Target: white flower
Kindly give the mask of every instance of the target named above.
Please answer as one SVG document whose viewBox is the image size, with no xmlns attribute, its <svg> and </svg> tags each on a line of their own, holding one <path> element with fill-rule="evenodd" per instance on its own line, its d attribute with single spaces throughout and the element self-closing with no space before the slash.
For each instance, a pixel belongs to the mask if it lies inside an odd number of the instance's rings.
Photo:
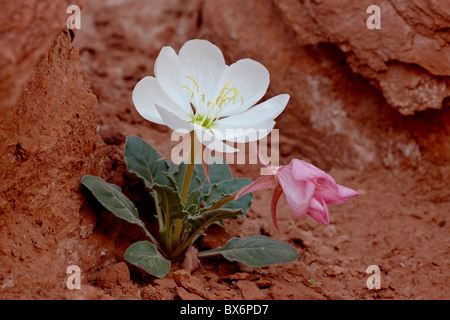
<svg viewBox="0 0 450 320">
<path fill-rule="evenodd" d="M 152 122 L 166 125 L 174 130 L 180 130 L 195 131 L 195 137 L 210 149 L 222 152 L 234 152 L 238 150 L 222 142 L 222 140 L 233 142 L 248 142 L 263 138 L 270 133 L 275 124 L 274 119 L 285 109 L 290 95 L 282 94 L 274 97 L 258 105 L 254 106 L 266 93 L 270 81 L 268 70 L 261 64 L 251 59 L 242 59 L 227 67 L 220 49 L 208 41 L 204 40 L 192 40 L 185 43 L 177 55 L 171 47 L 163 47 L 155 63 L 155 77 L 147 76 L 138 82 L 133 92 L 132 98 L 137 111 L 146 119 Z M 260 134 L 249 135 L 244 133 L 254 131 Z"/>
</svg>

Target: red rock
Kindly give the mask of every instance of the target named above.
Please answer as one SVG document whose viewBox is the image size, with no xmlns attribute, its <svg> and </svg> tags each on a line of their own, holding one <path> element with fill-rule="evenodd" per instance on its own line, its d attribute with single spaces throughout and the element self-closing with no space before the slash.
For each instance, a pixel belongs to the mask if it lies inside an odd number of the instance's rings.
<svg viewBox="0 0 450 320">
<path fill-rule="evenodd" d="M 216 225 L 212 225 L 206 230 L 206 234 L 200 238 L 200 242 L 203 247 L 211 249 L 214 249 L 221 246 L 225 245 L 229 239 L 230 238 L 226 228 Z"/>
<path fill-rule="evenodd" d="M 196 249 L 193 245 L 186 251 L 185 255 L 185 259 L 183 260 L 182 267 L 184 269 L 191 273 L 197 270 L 201 267 L 201 263 L 197 256 L 198 252 L 197 247 Z"/>
<path fill-rule="evenodd" d="M 179 297 L 183 300 L 204 300 L 202 297 L 194 293 L 188 291 L 184 288 L 182 287 L 178 287 L 177 290 Z"/>
<path fill-rule="evenodd" d="M 126 285 L 131 284 L 130 273 L 128 268 L 125 262 L 121 262 L 110 266 L 103 269 L 98 273 L 96 280 L 97 286 L 104 289 L 111 289 L 117 286 L 122 286 Z"/>
<path fill-rule="evenodd" d="M 259 279 L 261 280 L 256 280 L 255 283 L 258 288 L 262 289 L 269 288 L 271 286 L 272 282 L 271 280 L 265 279 Z"/>
<path fill-rule="evenodd" d="M 104 291 L 99 288 L 89 285 L 82 285 L 80 290 L 74 290 L 65 292 L 55 296 L 55 300 L 111 300 L 113 299 L 104 292 Z"/>
<path fill-rule="evenodd" d="M 7 112 L 14 106 L 22 88 L 32 75 L 35 66 L 47 52 L 55 38 L 66 26 L 66 20 L 70 15 L 66 13 L 67 7 L 72 4 L 81 5 L 83 1 L 76 0 L 76 1 L 67 0 L 61 1 L 43 0 L 4 0 L 2 3 L 2 9 L 0 12 L 0 46 L 2 49 L 0 52 L 0 119 L 4 118 Z"/>
<path fill-rule="evenodd" d="M 227 285 L 221 283 L 215 282 L 213 282 L 209 284 L 211 289 L 208 293 L 207 291 L 209 301 L 210 300 L 229 300 L 236 299 L 236 295 L 231 288 Z"/>
<path fill-rule="evenodd" d="M 157 285 L 168 289 L 169 290 L 173 290 L 177 288 L 177 283 L 171 278 L 167 276 L 168 277 L 166 277 L 159 279 L 155 279 L 154 281 Z"/>
<path fill-rule="evenodd" d="M 316 292 L 312 289 L 307 287 L 302 283 L 294 284 L 284 283 L 286 282 L 275 281 L 270 288 L 268 292 L 268 296 L 272 299 L 277 300 L 323 300 L 324 298 L 322 295 Z"/>
<path fill-rule="evenodd" d="M 245 280 L 249 278 L 250 276 L 250 274 L 246 272 L 238 272 L 226 277 L 226 279 L 233 280 Z"/>
<path fill-rule="evenodd" d="M 141 292 L 142 300 L 173 300 L 173 296 L 171 294 L 167 289 L 160 285 L 156 286 L 149 285 L 142 288 L 141 287 Z M 176 285 L 174 287 L 178 288 Z"/>
<path fill-rule="evenodd" d="M 364 23 L 370 15 L 366 13 L 367 7 L 375 3 L 369 1 L 361 2 L 336 2 L 331 0 L 318 2 L 309 1 L 301 2 L 293 0 L 275 0 L 276 4 L 290 28 L 294 31 L 297 41 L 303 45 L 313 45 L 323 42 L 336 43 L 347 56 L 347 60 L 353 71 L 361 74 L 379 87 L 391 106 L 397 109 L 405 115 L 430 108 L 438 109 L 442 107 L 443 100 L 450 95 L 450 90 L 444 78 L 450 76 L 450 47 L 447 34 L 438 31 L 450 23 L 449 6 L 445 2 L 433 3 L 423 0 L 386 2 L 378 3 L 381 10 L 381 30 L 369 30 Z"/>
<path fill-rule="evenodd" d="M 206 294 L 205 290 L 206 280 L 202 281 L 198 276 L 191 275 L 189 271 L 183 269 L 173 272 L 173 278 L 177 284 L 177 285 L 182 287 L 190 292 L 199 296 L 206 299 Z"/>
<path fill-rule="evenodd" d="M 10 297 L 51 297 L 59 290 L 65 290 L 66 270 L 70 265 L 78 265 L 82 272 L 81 277 L 85 278 L 86 272 L 100 257 L 101 247 L 92 248 L 89 255 L 80 254 L 87 251 L 79 237 L 89 237 L 89 232 L 80 227 L 80 209 L 84 201 L 84 195 L 80 193 L 81 188 L 80 179 L 86 173 L 99 173 L 101 166 L 98 161 L 102 156 L 102 149 L 96 137 L 96 97 L 92 94 L 87 76 L 84 72 L 77 50 L 71 46 L 71 40 L 68 33 L 61 33 L 54 42 L 47 55 L 34 70 L 33 75 L 22 90 L 17 103 L 8 115 L 8 119 L 0 123 L 0 153 L 2 160 L 0 167 L 0 192 L 1 196 L 0 219 L 0 237 L 2 241 L 0 274 L 10 276 L 14 283 L 11 287 L 5 288 L 0 295 Z M 94 213 L 85 211 L 83 215 L 85 222 L 96 220 L 87 217 Z"/>
<path fill-rule="evenodd" d="M 265 297 L 264 293 L 261 291 L 255 283 L 247 280 L 239 280 L 236 285 L 241 291 L 242 295 L 245 300 L 263 300 Z"/>
<path fill-rule="evenodd" d="M 141 294 L 139 286 L 136 284 L 128 283 L 128 284 L 116 286 L 112 288 L 109 292 L 109 295 L 115 300 L 142 300 L 142 294 Z"/>
</svg>

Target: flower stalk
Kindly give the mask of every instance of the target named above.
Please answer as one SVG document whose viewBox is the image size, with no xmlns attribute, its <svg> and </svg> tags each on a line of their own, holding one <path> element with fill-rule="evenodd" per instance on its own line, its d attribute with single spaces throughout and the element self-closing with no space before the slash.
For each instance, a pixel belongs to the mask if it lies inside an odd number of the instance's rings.
<svg viewBox="0 0 450 320">
<path fill-rule="evenodd" d="M 159 229 L 160 236 L 162 235 L 165 229 L 164 220 L 163 216 L 159 202 L 157 193 L 153 190 L 152 192 L 152 196 L 154 200 L 155 204 L 155 209 L 157 214 L 157 218 Z"/>
<path fill-rule="evenodd" d="M 187 197 L 190 184 L 192 178 L 192 174 L 194 169 L 195 163 L 195 156 L 197 152 L 196 147 L 197 149 L 197 145 L 195 142 L 195 134 L 193 131 L 190 133 L 191 141 L 191 146 L 190 161 L 187 166 L 186 173 L 184 178 L 183 185 L 181 193 L 181 202 L 184 206 Z"/>
</svg>

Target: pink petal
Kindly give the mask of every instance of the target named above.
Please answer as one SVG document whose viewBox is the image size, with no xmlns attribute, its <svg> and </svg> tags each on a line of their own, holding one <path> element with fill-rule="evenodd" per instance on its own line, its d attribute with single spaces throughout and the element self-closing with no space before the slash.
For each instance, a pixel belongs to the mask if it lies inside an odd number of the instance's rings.
<svg viewBox="0 0 450 320">
<path fill-rule="evenodd" d="M 210 183 L 209 170 L 209 159 L 210 157 L 212 152 L 211 149 L 209 149 L 205 147 L 203 152 L 202 167 L 204 174 L 208 182 L 209 183 Z M 203 149 L 202 147 L 201 149 Z"/>
<path fill-rule="evenodd" d="M 316 185 L 316 189 L 315 193 L 319 195 L 327 204 L 341 204 L 346 202 L 348 197 L 353 197 L 359 195 L 358 193 L 353 190 L 343 186 L 338 185 L 332 177 L 323 171 L 312 165 L 301 160 L 295 159 L 292 161 L 293 169 L 293 177 L 295 181 L 308 181 L 306 180 L 314 181 Z"/>
<path fill-rule="evenodd" d="M 353 197 L 359 195 L 358 193 L 351 189 L 340 185 L 335 184 L 333 180 L 332 184 L 329 180 L 327 181 L 323 181 L 319 180 L 316 190 L 316 194 L 320 195 L 326 203 L 331 204 L 341 204 L 347 202 L 348 197 Z"/>
<path fill-rule="evenodd" d="M 354 197 L 359 195 L 359 193 L 347 187 L 340 185 L 338 185 L 339 193 L 341 197 L 347 198 Z"/>
<path fill-rule="evenodd" d="M 286 166 L 282 166 L 278 171 L 276 177 L 283 190 L 288 204 L 293 215 L 297 217 L 301 217 L 306 213 L 309 206 L 312 198 L 314 194 L 315 187 L 315 183 L 312 181 L 294 181 L 292 175 L 292 161 L 291 164 Z"/>
<path fill-rule="evenodd" d="M 324 199 L 319 199 L 313 198 L 310 206 L 307 213 L 309 215 L 313 218 L 320 223 L 325 225 L 329 225 L 329 211 L 327 205 L 323 200 Z"/>
<path fill-rule="evenodd" d="M 256 191 L 260 190 L 271 189 L 275 189 L 276 187 L 276 182 L 273 175 L 267 175 L 257 180 L 248 186 L 241 189 L 237 194 L 235 198 L 235 201 L 246 194 Z"/>
<path fill-rule="evenodd" d="M 276 187 L 272 196 L 271 203 L 271 210 L 272 220 L 277 230 L 279 230 L 277 220 L 277 214 L 276 210 L 277 204 L 281 195 L 283 192 L 282 188 L 281 187 Z"/>
<path fill-rule="evenodd" d="M 256 152 L 261 163 L 266 167 L 270 167 L 271 165 L 269 161 L 263 157 L 259 150 L 258 145 L 259 144 L 255 141 L 251 142 Z"/>
<path fill-rule="evenodd" d="M 293 170 L 293 179 L 296 181 L 314 180 L 319 179 L 327 179 L 332 178 L 327 174 L 323 171 L 312 165 L 302 160 L 297 159 L 293 159 L 291 162 Z"/>
<path fill-rule="evenodd" d="M 323 199 L 325 203 L 332 204 L 341 204 L 347 202 L 347 199 L 339 194 L 339 190 L 337 185 L 333 184 L 328 181 L 321 181 L 316 184 L 316 195 L 318 195 Z"/>
</svg>

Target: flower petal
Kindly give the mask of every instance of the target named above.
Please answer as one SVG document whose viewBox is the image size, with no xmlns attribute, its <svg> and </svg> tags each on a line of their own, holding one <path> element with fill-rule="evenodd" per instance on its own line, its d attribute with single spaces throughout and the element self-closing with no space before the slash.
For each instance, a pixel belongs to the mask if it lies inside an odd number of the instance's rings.
<svg viewBox="0 0 450 320">
<path fill-rule="evenodd" d="M 283 166 L 277 171 L 276 177 L 283 190 L 288 204 L 294 216 L 299 217 L 303 216 L 307 211 L 314 194 L 315 188 L 315 183 L 311 181 L 294 181 L 292 174 L 292 161 L 288 166 Z"/>
<path fill-rule="evenodd" d="M 132 93 L 132 99 L 136 109 L 141 116 L 147 120 L 159 124 L 164 124 L 153 102 L 157 99 L 155 95 L 161 95 L 162 90 L 158 90 L 155 88 L 160 86 L 153 77 L 148 76 L 140 80 L 136 85 Z"/>
<path fill-rule="evenodd" d="M 229 126 L 238 127 L 246 125 L 246 127 L 250 127 L 252 123 L 259 123 L 268 120 L 273 120 L 280 115 L 285 108 L 289 100 L 290 96 L 287 94 L 280 94 L 265 101 L 243 112 L 234 114 L 228 117 L 218 120 L 223 124 Z"/>
<path fill-rule="evenodd" d="M 202 151 L 203 157 L 201 162 L 202 166 L 203 172 L 206 178 L 208 183 L 210 183 L 209 166 L 209 161 L 212 152 L 211 149 L 205 148 L 202 147 Z"/>
<path fill-rule="evenodd" d="M 198 84 L 200 93 L 206 94 L 207 101 L 216 99 L 218 97 L 210 97 L 214 92 L 215 87 L 218 83 L 227 68 L 222 52 L 217 46 L 206 40 L 195 39 L 186 42 L 180 50 L 178 57 L 179 57 L 184 74 L 193 78 Z"/>
<path fill-rule="evenodd" d="M 225 140 L 241 143 L 249 142 L 259 140 L 267 136 L 272 130 L 275 124 L 273 120 L 284 110 L 289 100 L 289 95 L 283 94 L 272 98 L 243 112 L 236 114 L 217 120 L 214 125 L 213 130 L 220 130 Z"/>
<path fill-rule="evenodd" d="M 267 175 L 260 178 L 248 186 L 241 189 L 236 196 L 235 201 L 246 194 L 257 191 L 262 190 L 271 189 L 275 189 L 276 185 L 275 177 L 271 175 Z"/>
<path fill-rule="evenodd" d="M 230 81 L 229 87 L 236 87 L 243 99 L 243 103 L 239 97 L 233 104 L 229 104 L 220 115 L 223 117 L 242 112 L 246 110 L 258 102 L 265 94 L 269 85 L 270 80 L 270 76 L 268 71 L 262 64 L 251 59 L 242 59 L 231 65 L 227 69 L 223 74 L 221 79 L 216 87 L 213 97 L 218 97 L 223 87 Z"/>
<path fill-rule="evenodd" d="M 271 167 L 271 163 L 262 155 L 259 149 L 257 142 L 253 142 L 250 144 L 252 144 L 258 157 L 260 162 L 267 168 Z"/>
<path fill-rule="evenodd" d="M 320 197 L 328 204 L 342 204 L 346 202 L 347 202 L 347 198 L 343 197 L 338 193 L 338 189 L 336 185 L 335 187 L 323 183 L 323 184 L 318 185 L 316 189 L 316 194 L 321 196 Z"/>
<path fill-rule="evenodd" d="M 319 199 L 319 200 L 314 197 L 311 201 L 311 203 L 307 213 L 309 215 L 317 221 L 325 225 L 329 225 L 330 221 L 329 220 L 329 211 L 327 205 L 324 201 L 323 199 Z"/>
<path fill-rule="evenodd" d="M 330 175 L 321 173 L 321 177 L 319 177 L 313 173 L 311 178 L 316 184 L 316 194 L 320 196 L 327 204 L 341 204 L 347 202 L 348 197 L 354 197 L 360 194 L 351 189 L 337 184 L 333 178 Z"/>
<path fill-rule="evenodd" d="M 355 191 L 351 189 L 344 186 L 339 185 L 334 182 L 334 180 L 319 180 L 319 184 L 316 189 L 316 194 L 320 195 L 327 204 L 341 204 L 347 202 L 348 198 L 357 196 L 360 194 Z"/>
<path fill-rule="evenodd" d="M 222 136 L 216 136 L 207 130 L 197 124 L 193 124 L 194 128 L 197 139 L 205 146 L 210 149 L 222 153 L 231 153 L 238 152 L 239 150 L 230 146 L 223 142 Z"/>
<path fill-rule="evenodd" d="M 155 104 L 155 106 L 160 115 L 160 116 L 163 121 L 163 123 L 175 131 L 179 131 L 184 134 L 193 130 L 193 124 L 182 118 L 178 115 L 167 109 L 162 107 L 157 104 Z"/>
<path fill-rule="evenodd" d="M 259 140 L 265 138 L 272 130 L 276 123 L 272 120 L 267 120 L 262 122 L 250 124 L 249 123 L 234 127 L 230 125 L 230 126 L 227 125 L 218 120 L 214 125 L 212 129 L 215 135 L 221 136 L 225 140 L 232 142 L 245 143 Z"/>
<path fill-rule="evenodd" d="M 359 194 L 358 192 L 347 187 L 341 185 L 337 185 L 338 189 L 338 192 L 340 196 L 344 198 L 348 198 L 352 197 L 359 196 Z"/>
<path fill-rule="evenodd" d="M 306 162 L 295 158 L 292 162 L 293 164 L 293 179 L 297 181 L 314 180 L 320 179 L 327 180 L 331 178 L 330 182 L 335 180 L 326 173 L 313 165 Z"/>
<path fill-rule="evenodd" d="M 282 188 L 279 187 L 275 188 L 275 189 L 271 199 L 271 214 L 273 223 L 277 230 L 279 230 L 277 219 L 277 214 L 276 210 L 277 204 L 281 195 L 283 192 Z"/>
<path fill-rule="evenodd" d="M 156 108 L 155 103 L 175 113 L 181 113 L 180 107 L 173 101 L 172 101 L 162 89 L 158 81 L 154 77 L 148 76 L 140 80 L 135 87 L 132 94 L 132 100 L 139 114 L 146 119 L 152 122 L 160 124 L 164 124 L 160 115 Z"/>
<path fill-rule="evenodd" d="M 190 98 L 189 91 L 181 87 L 185 85 L 187 80 L 183 72 L 179 58 L 175 52 L 171 47 L 163 47 L 158 56 L 155 62 L 155 69 L 154 67 L 155 76 L 164 92 L 178 105 L 189 113 L 191 109 L 190 104 Z"/>
</svg>

